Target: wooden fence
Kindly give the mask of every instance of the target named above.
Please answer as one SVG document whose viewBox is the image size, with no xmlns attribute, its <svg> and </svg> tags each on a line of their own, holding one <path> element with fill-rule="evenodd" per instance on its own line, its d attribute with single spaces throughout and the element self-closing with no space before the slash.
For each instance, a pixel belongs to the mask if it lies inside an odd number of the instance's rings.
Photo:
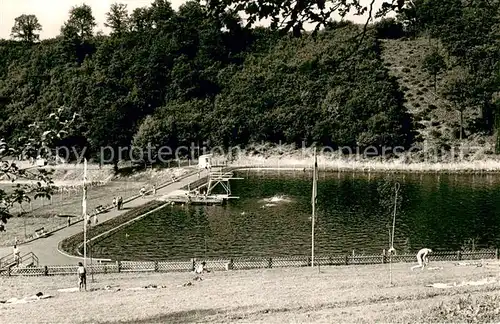
<svg viewBox="0 0 500 324">
<path fill-rule="evenodd" d="M 128 272 L 188 272 L 193 271 L 196 264 L 205 261 L 207 269 L 211 271 L 237 270 L 288 267 L 304 267 L 312 265 L 310 257 L 302 256 L 291 256 L 287 257 L 272 257 L 268 258 L 260 257 L 251 258 L 195 259 L 187 261 L 124 261 L 87 265 L 88 273 L 98 274 Z M 314 265 L 325 266 L 356 265 L 384 264 L 390 261 L 389 256 L 383 255 L 338 255 L 334 256 L 316 256 Z M 76 274 L 77 266 L 72 264 L 67 266 L 36 266 L 20 268 L 14 267 L 1 272 L 1 276 L 42 276 Z M 498 249 L 490 249 L 471 252 L 436 252 L 429 256 L 430 261 L 449 261 L 499 259 Z M 415 254 L 407 255 L 392 255 L 392 263 L 409 262 L 416 262 Z"/>
</svg>

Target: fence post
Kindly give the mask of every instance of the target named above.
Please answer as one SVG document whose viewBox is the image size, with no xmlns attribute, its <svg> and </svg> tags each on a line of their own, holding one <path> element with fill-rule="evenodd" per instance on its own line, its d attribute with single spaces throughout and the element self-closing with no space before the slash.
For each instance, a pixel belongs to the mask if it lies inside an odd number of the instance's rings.
<svg viewBox="0 0 500 324">
<path fill-rule="evenodd" d="M 225 270 L 227 271 L 232 270 L 233 266 L 233 259 L 231 258 L 228 263 L 225 264 Z"/>
<path fill-rule="evenodd" d="M 495 250 L 495 259 L 499 259 L 499 251 L 497 247 Z"/>
<path fill-rule="evenodd" d="M 118 273 L 122 272 L 121 271 L 121 262 L 120 261 L 116 261 L 117 269 Z"/>
<path fill-rule="evenodd" d="M 158 272 L 159 267 L 158 266 L 158 261 L 154 261 L 154 271 L 157 272 Z"/>
<path fill-rule="evenodd" d="M 346 255 L 345 258 L 345 265 L 348 265 L 349 263 L 349 255 Z"/>
<path fill-rule="evenodd" d="M 268 268 L 272 268 L 272 258 L 270 257 L 268 261 Z"/>
<path fill-rule="evenodd" d="M 196 264 L 196 260 L 197 259 L 193 258 L 191 260 L 192 265 L 191 270 L 192 271 L 194 272 L 196 268 L 195 269 Z"/>
<path fill-rule="evenodd" d="M 44 275 L 47 276 L 48 276 L 48 266 L 44 266 Z"/>
<path fill-rule="evenodd" d="M 462 258 L 461 251 L 457 251 L 457 259 L 459 262 Z"/>
<path fill-rule="evenodd" d="M 310 266 L 311 264 L 311 258 L 309 255 L 307 258 L 307 266 Z"/>
</svg>

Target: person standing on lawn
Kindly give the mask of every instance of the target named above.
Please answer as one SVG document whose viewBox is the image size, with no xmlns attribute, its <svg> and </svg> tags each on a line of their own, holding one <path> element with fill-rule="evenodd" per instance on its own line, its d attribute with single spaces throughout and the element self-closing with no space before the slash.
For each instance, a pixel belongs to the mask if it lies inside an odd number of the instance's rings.
<svg viewBox="0 0 500 324">
<path fill-rule="evenodd" d="M 83 287 L 86 291 L 86 270 L 81 261 L 80 263 L 79 261 L 77 271 L 79 283 L 79 290 L 81 291 Z"/>
</svg>

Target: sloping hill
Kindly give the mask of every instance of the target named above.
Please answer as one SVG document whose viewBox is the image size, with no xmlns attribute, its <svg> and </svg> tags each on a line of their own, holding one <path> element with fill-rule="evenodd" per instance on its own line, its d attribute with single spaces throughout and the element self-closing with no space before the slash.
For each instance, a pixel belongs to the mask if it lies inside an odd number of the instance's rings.
<svg viewBox="0 0 500 324">
<path fill-rule="evenodd" d="M 431 144 L 455 146 L 459 145 L 460 114 L 446 99 L 442 98 L 440 94 L 447 79 L 454 71 L 448 70 L 437 77 L 437 86 L 434 90 L 433 77 L 422 69 L 422 63 L 424 59 L 436 45 L 436 41 L 425 38 L 418 38 L 414 40 L 399 39 L 395 40 L 382 40 L 382 56 L 385 65 L 389 70 L 391 75 L 396 77 L 405 95 L 406 107 L 413 116 L 419 127 L 420 140 L 427 141 Z M 487 146 L 494 144 L 494 137 L 482 134 L 472 134 L 469 128 L 472 120 L 479 117 L 478 109 L 467 109 L 464 113 L 464 129 L 465 135 L 464 144 Z"/>
</svg>

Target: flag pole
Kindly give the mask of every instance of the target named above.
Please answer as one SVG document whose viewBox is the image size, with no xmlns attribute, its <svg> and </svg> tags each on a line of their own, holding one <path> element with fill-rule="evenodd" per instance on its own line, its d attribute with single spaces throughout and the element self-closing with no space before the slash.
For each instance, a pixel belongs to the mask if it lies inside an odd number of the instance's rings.
<svg viewBox="0 0 500 324">
<path fill-rule="evenodd" d="M 401 185 L 397 182 L 396 181 L 395 190 L 394 210 L 393 213 L 393 222 L 392 229 L 391 246 L 389 250 L 389 260 L 390 268 L 389 273 L 390 271 L 390 283 L 391 287 L 393 285 L 392 270 L 392 255 L 395 251 L 394 247 L 394 243 L 395 223 L 396 219 L 397 203 L 398 193 L 400 186 Z"/>
<path fill-rule="evenodd" d="M 83 186 L 83 192 L 82 205 L 82 209 L 84 228 L 84 245 L 83 243 L 84 251 L 84 267 L 86 267 L 87 237 L 87 188 L 86 184 L 87 178 L 87 161 L 88 160 L 84 159 L 84 165 Z"/>
<path fill-rule="evenodd" d="M 314 257 L 315 229 L 315 207 L 317 191 L 317 181 L 316 177 L 317 169 L 317 165 L 316 148 L 314 148 L 314 156 L 313 177 L 312 202 L 312 212 L 311 233 L 311 267 L 314 267 Z"/>
</svg>

